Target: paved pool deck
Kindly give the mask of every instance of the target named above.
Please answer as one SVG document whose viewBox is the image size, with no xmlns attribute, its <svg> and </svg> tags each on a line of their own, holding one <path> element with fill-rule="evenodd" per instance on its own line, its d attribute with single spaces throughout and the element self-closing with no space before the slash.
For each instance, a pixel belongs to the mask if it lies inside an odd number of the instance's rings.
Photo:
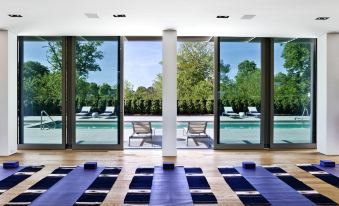
<svg viewBox="0 0 339 206">
<path fill-rule="evenodd" d="M 24 134 L 25 138 L 25 143 L 48 143 L 50 144 L 61 143 L 61 129 L 40 129 L 40 116 L 28 116 L 24 118 L 25 124 Z M 177 147 L 180 148 L 213 148 L 214 135 L 213 124 L 214 117 L 211 115 L 202 115 L 198 116 L 177 116 L 177 122 L 200 121 L 207 121 L 211 126 L 206 131 L 208 138 L 200 138 L 195 140 L 189 139 L 188 147 L 186 144 L 187 138 L 183 133 L 183 129 L 177 129 L 176 133 Z M 76 141 L 80 144 L 117 144 L 117 129 L 104 129 L 98 128 L 94 129 L 82 128 L 76 128 Z M 254 144 L 259 143 L 260 137 L 260 129 L 258 128 L 245 129 L 241 128 L 231 129 L 220 129 L 221 142 L 231 144 Z M 310 133 L 310 129 L 306 128 L 291 128 L 287 129 L 279 129 L 275 130 L 275 139 L 277 143 L 305 143 L 309 142 Z M 161 148 L 162 141 L 162 128 L 155 128 L 155 135 L 153 139 L 153 143 L 148 139 L 143 139 L 143 138 L 131 140 L 131 146 L 128 145 L 128 138 L 133 132 L 131 125 L 124 128 L 124 148 Z M 125 124 L 129 124 L 133 121 L 141 121 L 162 122 L 162 116 L 137 116 L 125 116 L 124 119 Z M 97 118 L 87 117 L 76 117 L 76 121 L 81 123 L 92 122 L 98 123 L 109 122 L 117 122 L 117 117 L 112 117 L 108 118 L 104 117 Z M 288 116 L 277 116 L 274 120 L 281 122 L 305 122 L 310 120 L 310 117 Z M 246 117 L 241 119 L 223 116 L 222 115 L 220 121 L 227 122 L 259 122 L 261 119 L 252 116 Z M 61 121 L 61 116 L 52 116 L 53 121 Z M 46 116 L 42 119 L 45 123 L 50 121 Z M 32 128 L 32 126 L 37 126 L 36 128 Z"/>
</svg>

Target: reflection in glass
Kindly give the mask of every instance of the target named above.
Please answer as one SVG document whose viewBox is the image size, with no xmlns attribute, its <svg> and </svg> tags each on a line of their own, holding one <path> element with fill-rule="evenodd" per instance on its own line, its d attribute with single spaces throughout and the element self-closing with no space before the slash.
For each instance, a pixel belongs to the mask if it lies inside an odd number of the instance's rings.
<svg viewBox="0 0 339 206">
<path fill-rule="evenodd" d="M 313 66 L 314 44 L 312 39 L 275 39 L 274 42 L 274 143 L 311 143 L 311 121 L 312 107 L 311 109 L 312 86 L 311 82 Z"/>
<path fill-rule="evenodd" d="M 22 124 L 20 126 L 22 130 L 21 137 L 23 144 L 61 144 L 62 142 L 62 89 L 62 43 L 61 38 L 56 38 L 24 37 L 22 44 L 22 65 L 20 73 L 21 75 L 21 112 L 23 120 Z"/>
<path fill-rule="evenodd" d="M 261 42 L 254 39 L 242 38 L 233 39 L 229 38 L 221 38 L 220 43 L 220 71 L 219 75 L 220 81 L 219 93 L 220 117 L 220 138 L 219 140 L 221 144 L 260 144 L 260 127 L 261 105 L 261 61 L 260 57 L 261 51 Z"/>
<path fill-rule="evenodd" d="M 118 38 L 94 38 L 80 37 L 76 39 L 76 100 L 75 104 L 76 110 L 76 144 L 118 144 L 118 120 L 119 106 L 118 75 Z"/>
</svg>

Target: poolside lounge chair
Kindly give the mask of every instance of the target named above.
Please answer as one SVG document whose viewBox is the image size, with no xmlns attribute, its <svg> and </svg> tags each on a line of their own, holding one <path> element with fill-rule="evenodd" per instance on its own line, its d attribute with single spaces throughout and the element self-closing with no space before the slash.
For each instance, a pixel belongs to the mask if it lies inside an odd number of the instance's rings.
<svg viewBox="0 0 339 206">
<path fill-rule="evenodd" d="M 130 146 L 130 140 L 133 139 L 138 139 L 142 138 L 142 139 L 146 138 L 150 138 L 152 146 L 153 146 L 153 136 L 155 135 L 155 131 L 156 130 L 152 129 L 151 122 L 147 121 L 139 121 L 135 122 L 132 122 L 133 128 L 133 134 L 129 137 L 129 141 L 128 145 Z"/>
<path fill-rule="evenodd" d="M 184 135 L 188 136 L 187 137 L 187 145 L 188 147 L 188 142 L 189 138 L 193 138 L 191 139 L 205 137 L 205 138 L 209 138 L 209 137 L 206 132 L 207 122 L 188 122 L 188 127 L 186 128 L 184 128 Z"/>
<path fill-rule="evenodd" d="M 261 115 L 261 113 L 257 111 L 256 107 L 248 107 L 248 111 L 247 115 L 258 117 L 262 116 Z"/>
<path fill-rule="evenodd" d="M 115 111 L 115 107 L 109 106 L 107 106 L 104 112 L 100 114 L 100 116 L 104 116 L 108 117 L 113 116 Z"/>
<path fill-rule="evenodd" d="M 235 113 L 232 108 L 233 107 L 224 107 L 224 113 L 223 111 L 222 115 L 233 117 L 239 117 L 239 114 Z"/>
<path fill-rule="evenodd" d="M 85 106 L 83 107 L 82 108 L 80 112 L 75 115 L 77 116 L 89 116 L 91 113 L 90 114 L 91 106 Z"/>
</svg>

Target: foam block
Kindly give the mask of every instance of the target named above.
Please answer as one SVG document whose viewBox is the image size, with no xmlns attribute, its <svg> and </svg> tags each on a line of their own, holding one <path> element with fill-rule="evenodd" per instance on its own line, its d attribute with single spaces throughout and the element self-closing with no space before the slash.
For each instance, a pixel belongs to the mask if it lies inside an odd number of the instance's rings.
<svg viewBox="0 0 339 206">
<path fill-rule="evenodd" d="M 84 169 L 96 169 L 97 167 L 97 162 L 86 162 L 84 165 Z"/>
<path fill-rule="evenodd" d="M 173 170 L 175 165 L 175 164 L 171 162 L 164 162 L 163 165 L 163 169 L 166 170 Z"/>
<path fill-rule="evenodd" d="M 242 162 L 242 167 L 246 169 L 255 169 L 256 168 L 256 164 L 253 162 Z"/>
<path fill-rule="evenodd" d="M 335 162 L 330 160 L 320 160 L 320 166 L 325 167 L 335 167 Z"/>
<path fill-rule="evenodd" d="M 6 169 L 13 169 L 19 167 L 19 161 L 7 161 L 3 163 L 3 168 Z"/>
</svg>

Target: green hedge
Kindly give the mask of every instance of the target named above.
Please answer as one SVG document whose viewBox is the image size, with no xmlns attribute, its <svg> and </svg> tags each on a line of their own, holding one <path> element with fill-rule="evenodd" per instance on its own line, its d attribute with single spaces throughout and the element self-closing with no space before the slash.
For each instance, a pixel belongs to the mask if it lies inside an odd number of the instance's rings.
<svg viewBox="0 0 339 206">
<path fill-rule="evenodd" d="M 162 104 L 161 100 L 125 100 L 124 102 L 124 106 L 125 114 L 136 114 L 157 115 L 161 115 L 162 109 Z M 187 115 L 194 114 L 213 114 L 213 100 L 178 100 L 178 106 L 177 111 L 178 109 L 178 114 L 183 114 Z"/>
</svg>

